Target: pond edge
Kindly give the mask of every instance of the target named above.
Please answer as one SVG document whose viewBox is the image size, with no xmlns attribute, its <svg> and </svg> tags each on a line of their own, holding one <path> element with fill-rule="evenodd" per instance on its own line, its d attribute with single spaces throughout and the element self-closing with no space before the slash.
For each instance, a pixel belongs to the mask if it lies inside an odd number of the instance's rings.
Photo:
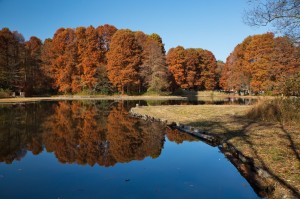
<svg viewBox="0 0 300 199">
<path fill-rule="evenodd" d="M 253 159 L 244 155 L 241 151 L 237 150 L 233 145 L 229 143 L 223 138 L 219 136 L 208 133 L 210 132 L 203 131 L 198 128 L 178 123 L 180 122 L 169 121 L 163 118 L 157 118 L 147 115 L 137 113 L 135 110 L 139 106 L 131 108 L 129 112 L 130 116 L 144 120 L 150 122 L 159 122 L 165 124 L 168 128 L 180 130 L 180 132 L 189 134 L 195 137 L 209 145 L 213 147 L 218 147 L 219 149 L 225 156 L 237 169 L 242 176 L 247 180 L 259 197 L 271 197 L 275 189 L 274 185 L 270 185 L 270 183 L 266 183 L 271 176 L 267 171 L 260 167 L 254 164 Z"/>
</svg>

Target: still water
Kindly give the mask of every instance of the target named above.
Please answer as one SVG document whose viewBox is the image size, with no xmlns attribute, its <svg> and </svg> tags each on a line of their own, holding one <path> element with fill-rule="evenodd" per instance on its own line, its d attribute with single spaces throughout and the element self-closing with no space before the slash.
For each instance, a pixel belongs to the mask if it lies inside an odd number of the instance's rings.
<svg viewBox="0 0 300 199">
<path fill-rule="evenodd" d="M 122 102 L 106 101 L 61 101 L 57 102 L 46 102 L 9 105 L 0 105 L 0 199 L 23 198 L 47 198 L 51 199 L 80 198 L 259 198 L 248 183 L 237 170 L 224 156 L 217 147 L 212 147 L 191 136 L 167 128 L 158 123 L 150 123 L 127 116 L 129 109 L 137 103 L 147 104 L 147 102 L 126 101 Z"/>
</svg>

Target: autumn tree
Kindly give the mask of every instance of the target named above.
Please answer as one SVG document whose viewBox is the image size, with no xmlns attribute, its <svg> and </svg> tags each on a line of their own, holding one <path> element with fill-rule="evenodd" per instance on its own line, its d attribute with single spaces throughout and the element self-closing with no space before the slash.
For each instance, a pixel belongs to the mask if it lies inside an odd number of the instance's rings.
<svg viewBox="0 0 300 199">
<path fill-rule="evenodd" d="M 280 93 L 281 93 L 287 96 L 300 96 L 300 72 L 299 72 L 287 77 L 286 81 L 279 85 L 282 85 L 282 87 L 280 87 Z"/>
<path fill-rule="evenodd" d="M 183 89 L 210 90 L 214 89 L 216 85 L 216 80 L 215 71 L 217 66 L 215 57 L 210 51 L 201 49 L 185 49 L 179 45 L 178 47 L 170 49 L 167 55 L 167 61 L 170 71 L 173 75 L 177 85 Z"/>
<path fill-rule="evenodd" d="M 209 90 L 213 90 L 215 88 L 216 84 L 216 71 L 217 63 L 216 59 L 214 55 L 211 51 L 200 49 L 198 49 L 201 59 L 201 77 L 200 75 L 201 83 L 201 89 Z"/>
<path fill-rule="evenodd" d="M 42 65 L 41 54 L 43 45 L 41 40 L 35 36 L 31 37 L 29 41 L 25 41 L 24 37 L 19 33 L 15 31 L 13 32 L 6 28 L 5 28 L 0 31 L 0 71 L 1 87 L 7 89 L 18 92 L 25 91 L 27 96 L 33 94 L 38 94 L 42 93 L 47 86 L 47 79 L 44 74 L 42 69 Z"/>
<path fill-rule="evenodd" d="M 244 90 L 256 93 L 269 91 L 275 94 L 283 93 L 282 89 L 287 79 L 291 77 L 299 71 L 299 58 L 297 48 L 292 41 L 292 40 L 287 37 L 279 37 L 275 38 L 273 32 L 260 35 L 256 35 L 248 37 L 240 44 L 239 43 L 227 59 L 223 72 L 222 71 L 221 84 L 224 89 L 237 91 Z"/>
<path fill-rule="evenodd" d="M 101 60 L 103 60 L 104 54 L 103 49 L 102 51 L 101 45 L 98 41 L 98 36 L 96 31 L 93 26 L 89 26 L 86 30 L 87 48 L 86 46 L 85 52 L 85 56 L 81 56 L 81 60 L 83 67 L 83 73 L 81 76 L 84 89 L 86 87 L 90 90 L 95 90 L 97 83 L 98 79 L 97 79 Z"/>
<path fill-rule="evenodd" d="M 159 37 L 161 36 L 155 33 L 153 33 L 148 36 L 153 40 L 157 42 L 161 49 L 161 51 L 164 55 L 166 52 L 164 46 L 164 44 L 161 37 Z"/>
<path fill-rule="evenodd" d="M 50 47 L 51 55 L 51 63 L 49 66 L 49 74 L 53 81 L 53 87 L 57 89 L 60 92 L 67 93 L 71 93 L 73 88 L 75 92 L 77 91 L 76 86 L 77 88 L 79 83 L 78 78 L 78 74 L 79 72 L 76 66 L 78 62 L 76 41 L 75 31 L 69 28 L 65 29 L 60 27 L 56 32 L 51 43 L 51 49 Z"/>
<path fill-rule="evenodd" d="M 2 88 L 10 89 L 16 91 L 23 91 L 25 83 L 25 50 L 24 43 L 25 41 L 23 36 L 19 33 L 15 31 L 13 32 L 7 28 L 3 28 L 0 32 L 0 83 Z"/>
<path fill-rule="evenodd" d="M 147 35 L 142 32 L 136 32 L 135 35 L 139 44 L 142 48 L 142 63 L 140 67 L 139 74 L 140 74 L 141 82 L 143 88 L 149 91 L 153 91 L 158 92 L 163 90 L 167 90 L 169 86 L 168 77 L 169 73 L 167 68 L 164 51 L 164 46 L 161 39 L 159 35 L 155 34 Z"/>
<path fill-rule="evenodd" d="M 25 90 L 27 94 L 40 94 L 48 89 L 46 88 L 49 87 L 48 80 L 42 68 L 42 62 L 41 55 L 43 46 L 42 42 L 39 38 L 32 36 L 29 41 L 25 42 L 26 56 L 25 70 L 26 74 L 25 84 Z"/>
<path fill-rule="evenodd" d="M 52 50 L 52 39 L 48 38 L 46 39 L 45 39 L 42 47 L 41 56 L 41 70 L 43 73 L 45 77 L 45 79 L 44 79 L 46 83 L 44 92 L 55 92 L 57 91 L 53 89 L 54 81 L 52 73 L 52 61 L 54 58 L 54 53 Z"/>
<path fill-rule="evenodd" d="M 144 57 L 146 58 L 143 63 L 143 67 L 149 64 L 151 67 L 151 71 L 148 77 L 148 90 L 151 91 L 156 91 L 156 92 L 169 90 L 168 89 L 170 84 L 169 81 L 169 75 L 170 77 L 166 63 L 165 55 L 162 50 L 162 48 L 159 43 L 151 39 L 149 39 L 146 45 L 146 47 L 144 53 Z"/>
<path fill-rule="evenodd" d="M 272 86 L 275 94 L 295 95 L 298 96 L 300 95 L 300 65 L 299 46 L 295 46 L 293 40 L 288 37 L 278 37 L 274 39 L 274 43 L 275 47 L 273 56 L 272 60 L 274 67 L 270 72 L 270 78 L 273 83 Z"/>
<path fill-rule="evenodd" d="M 166 59 L 170 71 L 174 77 L 176 83 L 180 88 L 187 89 L 188 87 L 185 74 L 186 74 L 185 69 L 186 69 L 185 62 L 185 49 L 181 46 L 179 46 L 175 48 L 172 48 L 168 51 Z"/>
<path fill-rule="evenodd" d="M 245 57 L 244 57 L 246 61 L 245 64 L 246 70 L 250 71 L 251 76 L 250 83 L 251 90 L 255 92 L 262 91 L 270 90 L 271 85 L 271 81 L 270 77 L 269 79 L 270 69 L 272 69 L 272 61 L 271 63 L 273 48 L 274 50 L 274 36 L 271 32 L 266 34 L 253 36 L 251 41 L 247 47 L 245 51 Z"/>
<path fill-rule="evenodd" d="M 217 60 L 217 67 L 215 71 L 216 77 L 216 88 L 220 89 L 221 88 L 220 81 L 222 72 L 224 68 L 225 64 L 223 61 L 219 60 Z"/>
<path fill-rule="evenodd" d="M 250 90 L 250 73 L 244 66 L 246 65 L 244 55 L 245 57 L 245 50 L 252 39 L 252 37 L 247 37 L 242 43 L 237 45 L 232 53 L 227 57 L 225 65 L 221 75 L 220 84 L 222 88 L 229 91 L 244 90 Z"/>
<path fill-rule="evenodd" d="M 117 87 L 122 94 L 126 91 L 128 92 L 135 88 L 140 84 L 138 71 L 141 63 L 141 54 L 142 50 L 137 41 L 133 32 L 129 30 L 118 30 L 113 36 L 111 41 L 110 50 L 107 54 L 107 62 L 108 60 L 107 67 L 108 77 L 112 84 Z"/>
<path fill-rule="evenodd" d="M 113 36 L 117 29 L 116 27 L 108 24 L 104 24 L 106 25 L 98 26 L 96 30 L 99 36 L 100 42 L 102 46 L 101 47 L 105 52 L 106 53 L 108 52 L 110 48 L 110 44 Z M 104 62 L 106 65 L 106 60 Z"/>
<path fill-rule="evenodd" d="M 103 59 L 100 62 L 100 66 L 98 69 L 98 77 L 97 90 L 103 93 L 107 93 L 112 91 L 113 89 L 111 84 L 108 78 L 107 71 L 107 53 L 109 50 L 112 37 L 117 30 L 118 29 L 114 26 L 108 24 L 104 24 L 106 25 L 98 26 L 96 29 L 98 35 L 100 46 L 101 44 L 101 49 L 104 53 Z"/>
<path fill-rule="evenodd" d="M 77 69 L 78 73 L 76 79 L 76 83 L 72 84 L 74 85 L 73 91 L 87 90 L 92 91 L 96 91 L 99 80 L 98 78 L 100 71 L 101 63 L 104 59 L 104 51 L 101 46 L 97 32 L 93 26 L 89 26 L 88 28 L 80 27 L 76 29 L 76 38 L 77 46 L 78 60 Z"/>
<path fill-rule="evenodd" d="M 189 89 L 197 89 L 201 88 L 202 83 L 201 80 L 201 76 L 203 71 L 201 69 L 202 65 L 201 67 L 202 60 L 198 51 L 195 49 L 190 48 L 185 50 L 185 64 L 186 68 L 185 69 L 186 79 L 187 85 Z"/>
<path fill-rule="evenodd" d="M 105 25 L 104 26 L 100 26 L 96 29 L 92 26 L 86 27 L 79 27 L 75 29 L 66 28 L 61 28 L 57 30 L 52 39 L 45 40 L 42 52 L 43 70 L 51 77 L 53 88 L 57 89 L 59 92 L 68 93 L 75 93 L 83 91 L 92 92 L 108 92 L 111 86 L 106 73 L 106 63 L 107 65 L 106 53 L 108 52 L 111 39 L 112 36 L 116 30 L 115 26 Z"/>
</svg>

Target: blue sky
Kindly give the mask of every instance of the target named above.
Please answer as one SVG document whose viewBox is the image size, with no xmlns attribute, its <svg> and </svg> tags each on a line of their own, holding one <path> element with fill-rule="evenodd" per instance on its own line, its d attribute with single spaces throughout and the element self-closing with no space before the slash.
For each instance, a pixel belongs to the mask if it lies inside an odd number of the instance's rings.
<svg viewBox="0 0 300 199">
<path fill-rule="evenodd" d="M 96 27 L 105 24 L 115 25 L 118 29 L 127 28 L 135 31 L 139 30 L 148 34 L 157 33 L 162 37 L 166 50 L 173 47 L 180 45 L 186 48 L 200 48 L 207 49 L 213 52 L 217 59 L 225 61 L 227 57 L 237 44 L 243 41 L 248 35 L 259 34 L 270 31 L 268 28 L 253 28 L 249 27 L 242 22 L 243 11 L 247 8 L 247 0 L 0 0 L 0 28 L 7 27 L 12 30 L 16 30 L 23 34 L 27 41 L 32 35 L 36 36 L 43 40 L 46 38 L 52 38 L 55 31 L 61 27 L 69 27 L 74 28 L 80 26 L 87 26 L 92 25 Z"/>
</svg>

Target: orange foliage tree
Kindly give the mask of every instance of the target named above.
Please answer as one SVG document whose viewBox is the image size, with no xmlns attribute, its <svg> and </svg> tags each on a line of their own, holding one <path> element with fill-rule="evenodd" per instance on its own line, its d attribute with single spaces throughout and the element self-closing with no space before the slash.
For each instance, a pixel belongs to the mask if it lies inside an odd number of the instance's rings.
<svg viewBox="0 0 300 199">
<path fill-rule="evenodd" d="M 221 82 L 222 87 L 227 90 L 235 90 L 233 91 L 245 90 L 256 93 L 269 91 L 275 94 L 283 93 L 284 83 L 288 78 L 299 72 L 299 67 L 300 59 L 297 53 L 297 47 L 293 44 L 292 40 L 286 37 L 279 37 L 275 38 L 273 32 L 260 35 L 256 35 L 248 37 L 240 44 L 236 46 L 234 50 L 227 59 L 224 69 L 222 73 Z"/>
<path fill-rule="evenodd" d="M 173 76 L 177 85 L 182 88 L 187 90 L 188 86 L 186 79 L 186 75 L 185 68 L 186 70 L 185 61 L 185 49 L 181 46 L 179 46 L 175 48 L 172 48 L 168 51 L 166 59 L 167 59 L 167 62 L 169 69 Z"/>
<path fill-rule="evenodd" d="M 291 95 L 295 95 L 300 96 L 300 47 L 294 45 L 294 41 L 288 37 L 277 37 L 274 42 L 275 44 L 274 55 L 273 59 L 274 69 L 270 71 L 270 78 L 273 83 L 274 93 L 277 94 Z"/>
<path fill-rule="evenodd" d="M 211 90 L 213 90 L 216 86 L 216 74 L 217 62 L 215 58 L 215 57 L 211 51 L 200 49 L 198 49 L 200 55 L 201 63 L 200 61 L 201 69 L 200 79 L 201 81 L 201 85 L 200 89 Z"/>
<path fill-rule="evenodd" d="M 98 75 L 97 90 L 103 93 L 107 93 L 113 90 L 112 86 L 108 78 L 107 73 L 107 53 L 109 50 L 112 37 L 117 30 L 117 28 L 116 27 L 111 25 L 105 24 L 106 25 L 98 26 L 96 30 L 98 35 L 100 46 L 101 44 L 101 48 L 104 54 L 103 59 L 100 63 L 100 67 L 98 69 Z"/>
<path fill-rule="evenodd" d="M 274 46 L 274 36 L 271 32 L 266 34 L 253 36 L 250 43 L 247 46 L 245 50 L 244 58 L 247 62 L 244 62 L 245 66 L 245 70 L 250 71 L 250 87 L 253 92 L 265 91 L 271 89 L 271 79 L 269 78 L 270 70 L 273 68 L 272 57 Z"/>
<path fill-rule="evenodd" d="M 250 86 L 250 72 L 243 66 L 245 65 L 244 52 L 247 46 L 250 42 L 252 38 L 251 37 L 247 37 L 242 44 L 237 45 L 232 53 L 228 56 L 223 70 L 221 75 L 220 82 L 221 87 L 226 90 L 249 90 Z"/>
<path fill-rule="evenodd" d="M 117 30 L 118 29 L 114 26 L 108 24 L 104 24 L 106 25 L 98 26 L 96 30 L 99 36 L 100 42 L 102 46 L 100 47 L 103 49 L 104 49 L 105 54 L 109 51 L 110 47 L 110 45 L 112 37 Z M 106 61 L 105 59 L 105 63 L 106 65 Z"/>
<path fill-rule="evenodd" d="M 98 82 L 98 78 L 100 70 L 101 65 L 104 61 L 104 51 L 99 41 L 99 37 L 94 27 L 90 26 L 87 28 L 80 27 L 76 29 L 77 42 L 78 58 L 78 62 L 77 67 L 79 72 L 79 76 L 77 77 L 79 82 L 74 85 L 76 87 L 72 90 L 86 90 L 91 90 L 89 91 L 95 90 Z"/>
<path fill-rule="evenodd" d="M 211 90 L 215 88 L 216 84 L 216 76 L 215 72 L 217 65 L 216 60 L 214 56 L 210 51 L 201 49 L 185 49 L 179 45 L 178 47 L 170 49 L 167 55 L 167 62 L 170 71 L 173 75 L 177 85 L 183 89 Z"/>
<path fill-rule="evenodd" d="M 49 64 L 47 68 L 49 76 L 53 79 L 53 87 L 64 93 L 71 93 L 73 88 L 75 87 L 72 83 L 78 82 L 75 74 L 79 73 L 76 68 L 78 56 L 77 58 L 77 51 L 75 31 L 69 28 L 65 29 L 60 27 L 56 32 L 51 43 L 50 52 L 51 56 L 50 57 Z"/>
<path fill-rule="evenodd" d="M 129 92 L 134 90 L 140 85 L 140 81 L 138 71 L 141 64 L 141 55 L 142 51 L 140 45 L 139 45 L 133 32 L 129 30 L 118 30 L 113 36 L 111 41 L 110 50 L 107 54 L 107 67 L 108 77 L 112 84 L 117 87 L 123 95 L 125 91 Z"/>
<path fill-rule="evenodd" d="M 55 87 L 59 92 L 68 93 L 75 93 L 83 91 L 93 92 L 98 91 L 102 91 L 104 87 L 106 91 L 109 86 L 106 70 L 106 54 L 109 49 L 111 38 L 116 30 L 115 26 L 105 25 L 104 26 L 100 26 L 96 29 L 92 26 L 86 27 L 79 27 L 74 30 L 69 28 L 65 29 L 61 28 L 56 31 L 52 40 L 50 39 L 45 40 L 42 54 L 43 68 L 51 78 L 54 89 Z"/>
</svg>

